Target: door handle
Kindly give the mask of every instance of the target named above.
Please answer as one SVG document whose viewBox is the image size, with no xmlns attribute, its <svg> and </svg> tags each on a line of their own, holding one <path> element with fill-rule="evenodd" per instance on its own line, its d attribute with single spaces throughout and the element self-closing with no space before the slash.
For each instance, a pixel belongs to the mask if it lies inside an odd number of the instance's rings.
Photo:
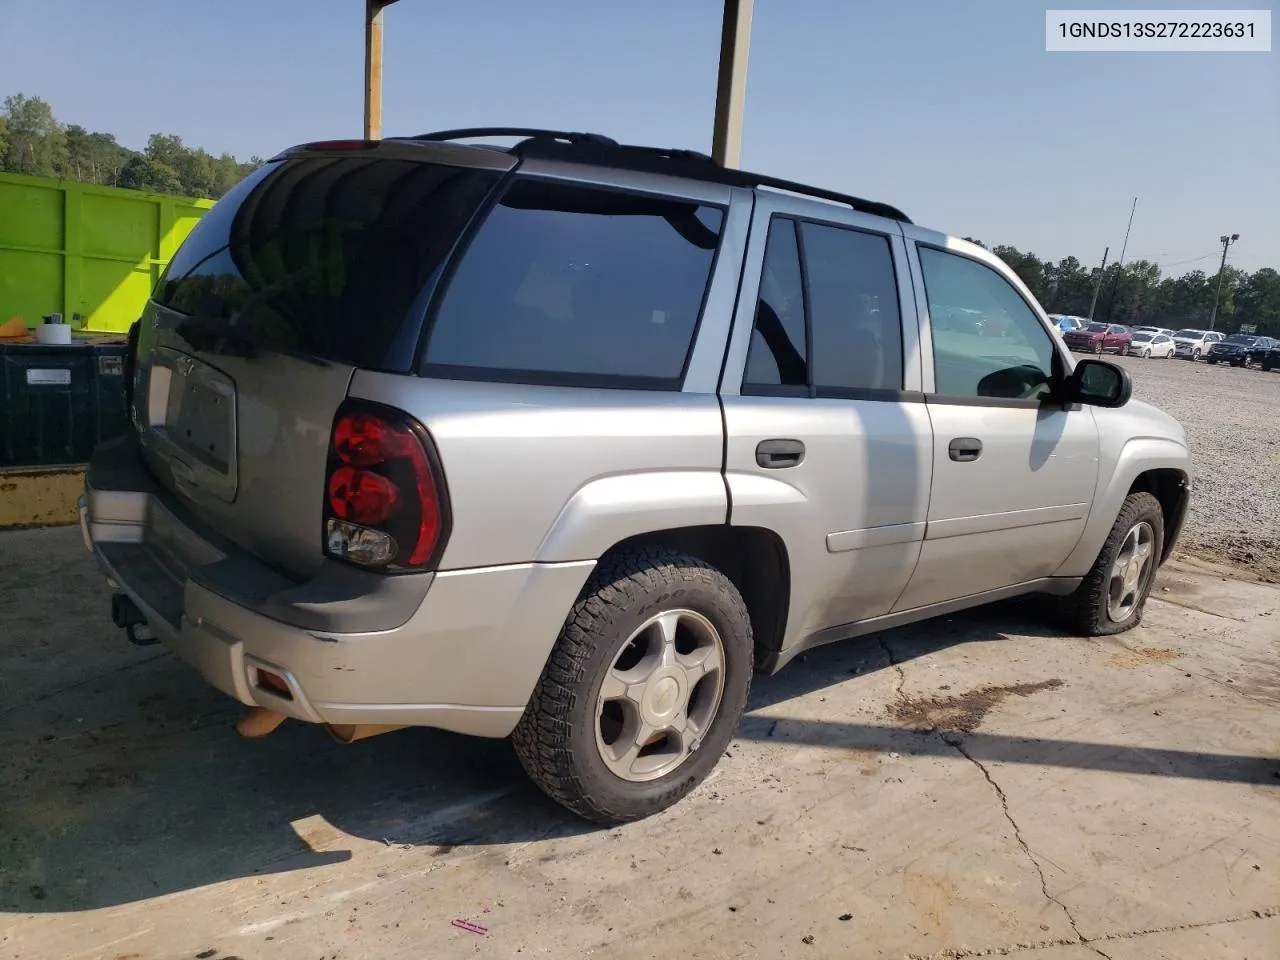
<svg viewBox="0 0 1280 960">
<path fill-rule="evenodd" d="M 797 466 L 804 460 L 805 448 L 803 442 L 793 439 L 768 439 L 760 442 L 756 449 L 756 462 L 760 467 L 768 469 L 776 469 Z"/>
<path fill-rule="evenodd" d="M 982 451 L 982 441 L 976 438 L 954 438 L 949 445 L 948 452 L 951 460 L 958 462 L 970 462 L 978 460 Z"/>
</svg>

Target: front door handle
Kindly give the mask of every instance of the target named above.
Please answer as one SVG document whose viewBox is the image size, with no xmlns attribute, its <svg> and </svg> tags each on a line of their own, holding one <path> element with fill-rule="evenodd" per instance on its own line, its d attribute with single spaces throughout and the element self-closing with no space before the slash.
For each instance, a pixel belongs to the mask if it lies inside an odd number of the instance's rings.
<svg viewBox="0 0 1280 960">
<path fill-rule="evenodd" d="M 962 437 L 954 439 L 950 442 L 948 450 L 950 459 L 957 462 L 970 462 L 978 460 L 982 451 L 982 444 L 981 439 Z"/>
<path fill-rule="evenodd" d="M 760 442 L 756 449 L 756 462 L 760 467 L 768 469 L 776 469 L 797 466 L 804 460 L 805 448 L 803 442 L 793 439 L 768 439 Z"/>
</svg>

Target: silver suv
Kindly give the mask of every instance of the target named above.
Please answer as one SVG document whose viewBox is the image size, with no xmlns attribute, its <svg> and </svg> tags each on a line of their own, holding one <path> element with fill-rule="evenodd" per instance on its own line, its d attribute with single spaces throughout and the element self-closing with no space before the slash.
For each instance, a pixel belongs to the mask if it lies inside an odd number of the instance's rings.
<svg viewBox="0 0 1280 960">
<path fill-rule="evenodd" d="M 113 617 L 136 641 L 160 640 L 225 693 L 262 711 L 325 725 L 343 740 L 410 724 L 511 740 L 526 770 L 547 793 L 578 814 L 604 823 L 637 819 L 676 803 L 710 772 L 734 735 L 754 672 L 772 673 L 809 648 L 1021 594 L 1052 594 L 1068 630 L 1090 636 L 1136 626 L 1158 565 L 1169 555 L 1187 508 L 1190 462 L 1182 428 L 1168 416 L 1131 398 L 1128 374 L 1103 360 L 1073 360 L 1030 293 L 1005 264 L 982 248 L 915 225 L 893 206 L 718 166 L 700 154 L 625 146 L 595 135 L 483 128 L 390 140 L 317 142 L 283 152 L 232 190 L 201 220 L 173 258 L 134 332 L 130 434 L 95 451 L 80 512 L 86 540 L 114 589 Z M 990 324 L 931 323 L 931 316 L 995 318 Z M 519 137 L 511 148 L 473 141 Z"/>
</svg>

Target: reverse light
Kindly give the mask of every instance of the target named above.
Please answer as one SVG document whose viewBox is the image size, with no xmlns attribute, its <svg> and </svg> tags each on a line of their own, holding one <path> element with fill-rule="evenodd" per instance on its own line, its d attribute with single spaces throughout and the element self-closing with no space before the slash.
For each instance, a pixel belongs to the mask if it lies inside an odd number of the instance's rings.
<svg viewBox="0 0 1280 960">
<path fill-rule="evenodd" d="M 338 411 L 331 434 L 329 462 L 326 479 L 324 547 L 327 555 L 364 566 L 396 573 L 428 568 L 438 557 L 448 533 L 448 506 L 441 473 L 429 435 L 419 422 L 394 408 L 362 401 L 350 401 Z"/>
</svg>

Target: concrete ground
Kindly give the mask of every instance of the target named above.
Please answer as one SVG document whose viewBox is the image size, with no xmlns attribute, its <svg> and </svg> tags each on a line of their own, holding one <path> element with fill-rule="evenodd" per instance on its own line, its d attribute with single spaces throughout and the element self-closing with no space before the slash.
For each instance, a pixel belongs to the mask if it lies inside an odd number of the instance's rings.
<svg viewBox="0 0 1280 960">
<path fill-rule="evenodd" d="M 595 830 L 564 813 L 528 785 L 506 744 L 411 730 L 344 747 L 295 722 L 263 741 L 241 742 L 229 728 L 239 709 L 159 648 L 132 649 L 109 623 L 106 591 L 73 528 L 0 533 L 0 960 L 239 958 L 243 960 L 405 960 L 480 956 L 946 958 L 1011 954 L 1041 960 L 1280 958 L 1280 587 L 1224 579 L 1220 568 L 1166 567 L 1142 627 L 1111 641 L 1068 639 L 1041 625 L 1031 604 L 1009 604 L 815 651 L 774 678 L 757 679 L 749 714 L 713 778 L 673 811 L 621 829 Z M 485 926 L 484 936 L 450 925 L 456 917 Z"/>
</svg>

